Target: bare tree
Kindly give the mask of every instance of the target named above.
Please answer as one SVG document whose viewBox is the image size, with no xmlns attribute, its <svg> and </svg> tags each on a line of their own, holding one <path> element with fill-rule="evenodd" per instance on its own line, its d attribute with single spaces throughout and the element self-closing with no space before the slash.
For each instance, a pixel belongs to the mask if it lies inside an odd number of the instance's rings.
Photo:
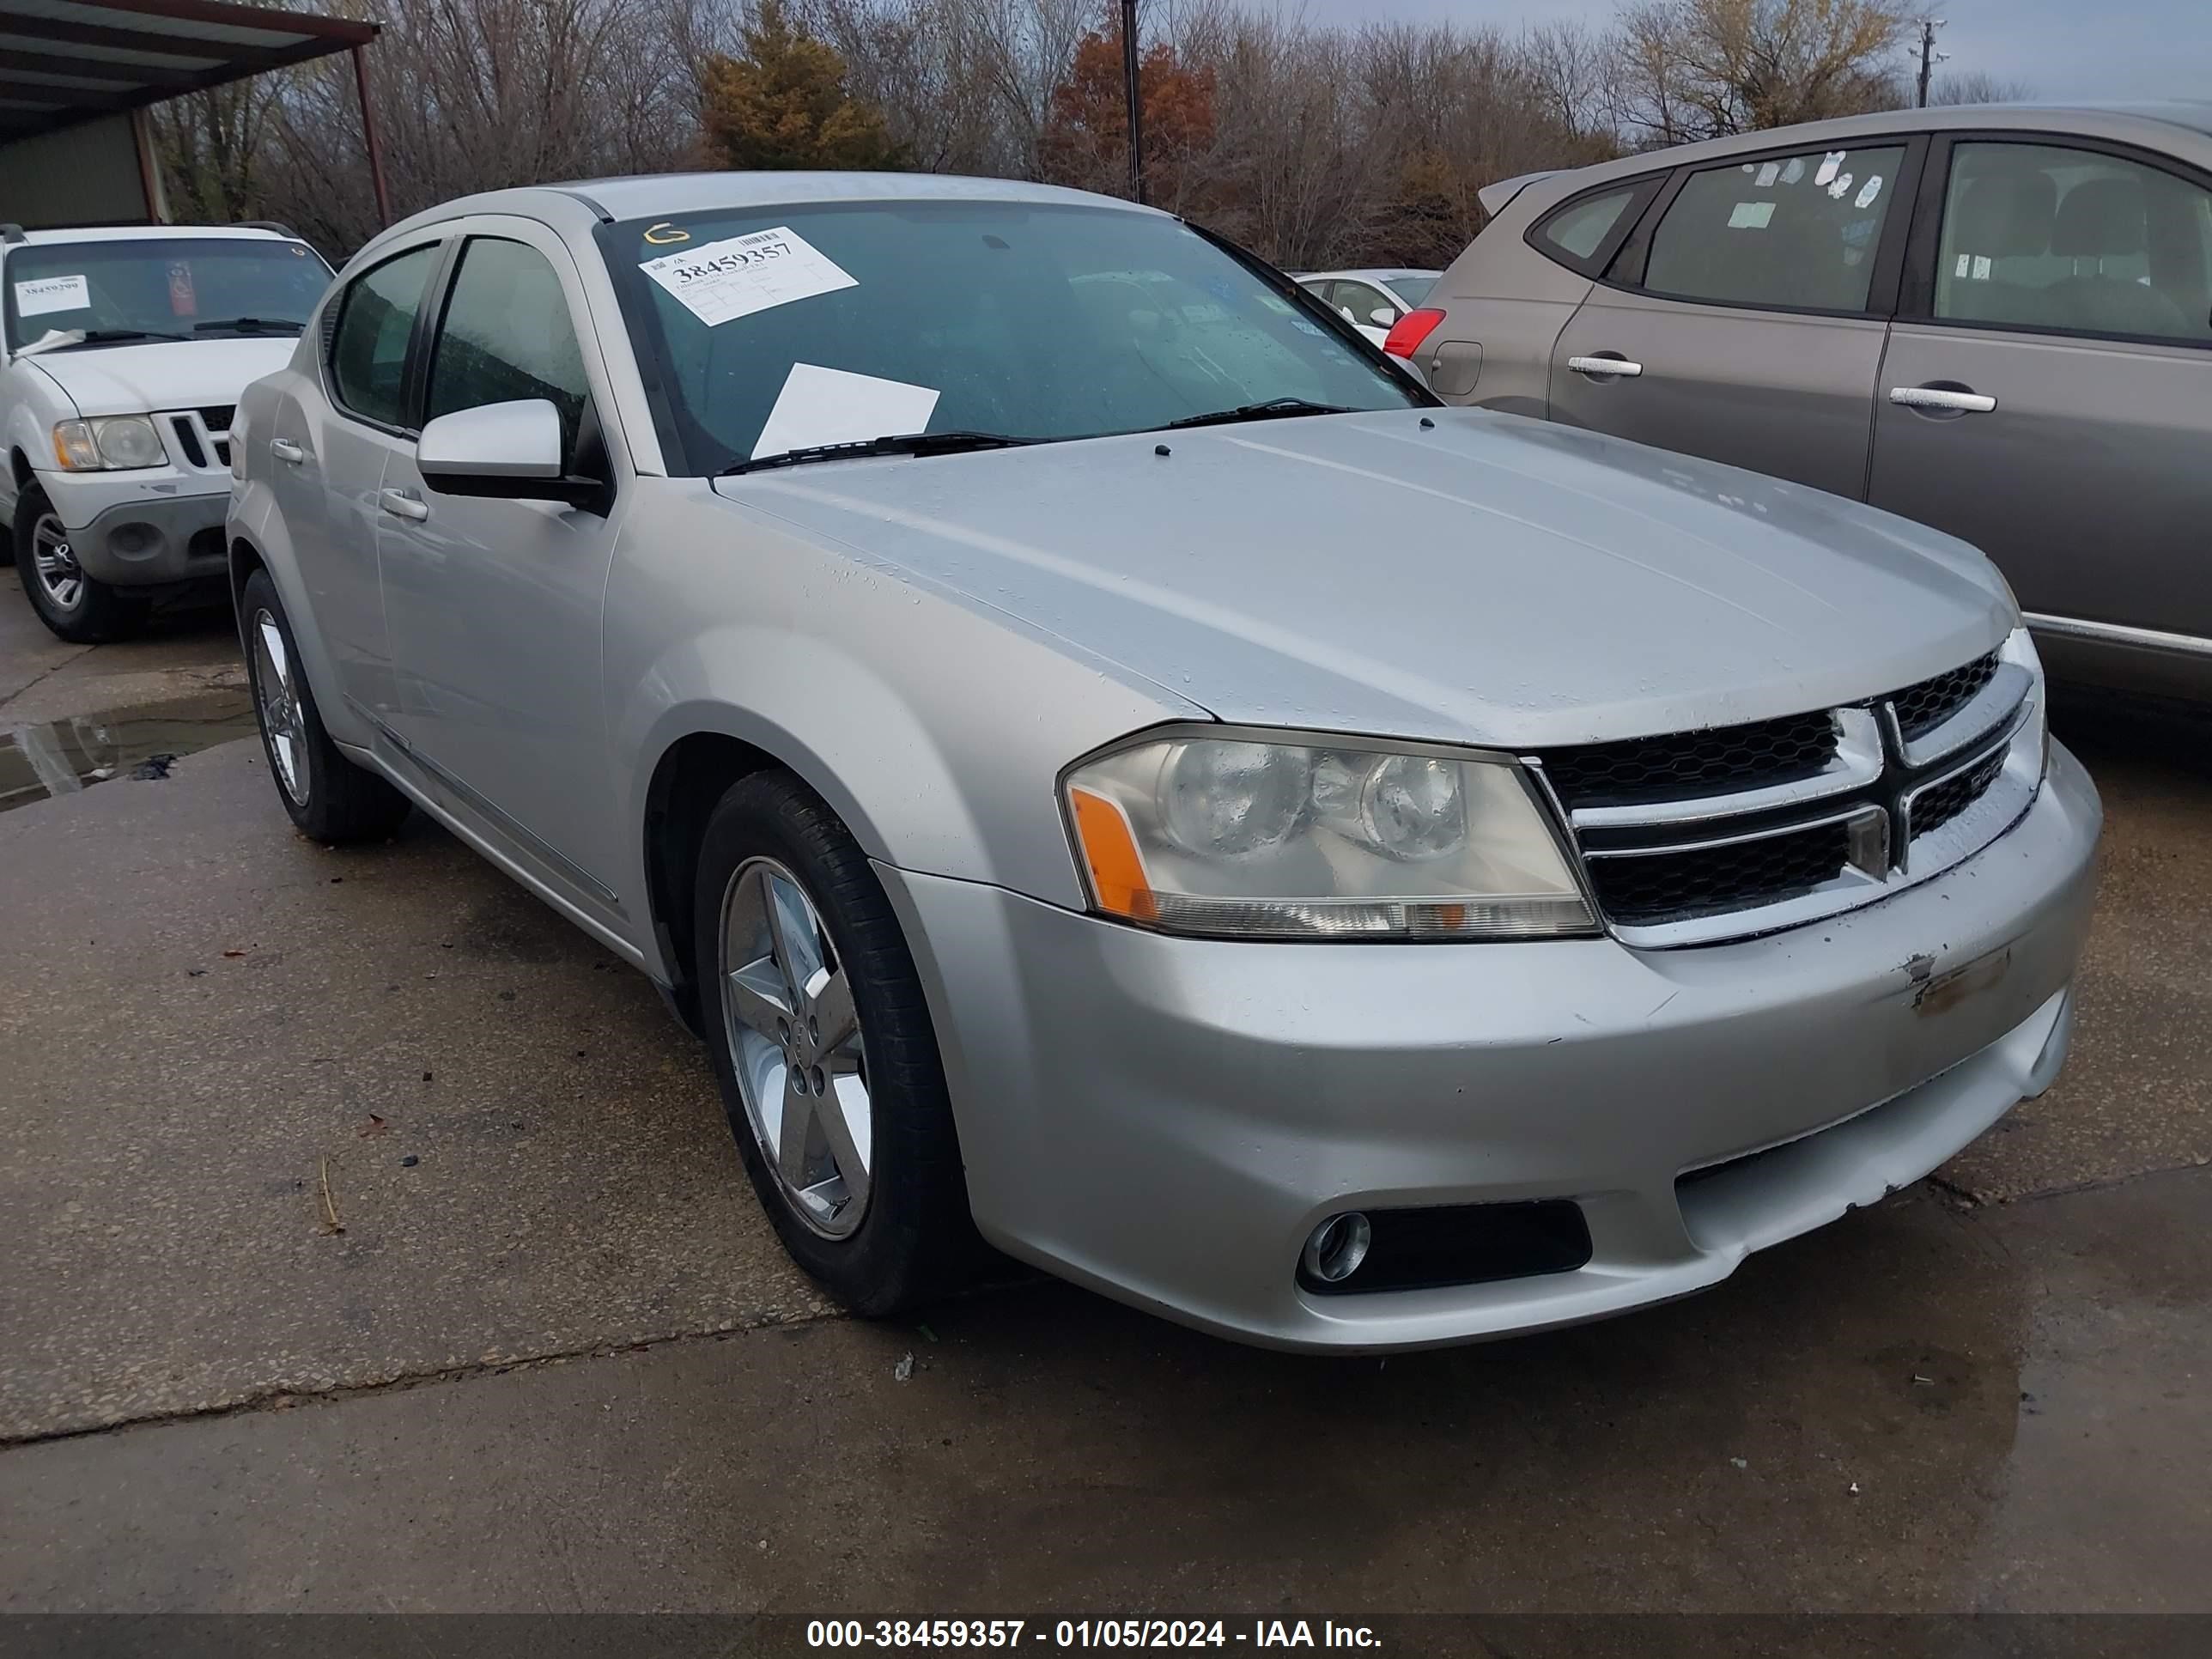
<svg viewBox="0 0 2212 1659">
<path fill-rule="evenodd" d="M 1674 143 L 1881 108 L 1893 98 L 1893 72 L 1886 65 L 1903 32 L 1905 8 L 1896 0 L 1649 0 L 1621 15 L 1615 75 L 1618 113 L 1624 125 L 1648 141 Z"/>
<path fill-rule="evenodd" d="M 1934 106 L 1977 105 L 2027 101 L 2034 96 L 2033 89 L 2024 82 L 1996 76 L 1984 71 L 1948 72 L 1937 77 L 1930 88 L 1929 101 Z"/>
</svg>

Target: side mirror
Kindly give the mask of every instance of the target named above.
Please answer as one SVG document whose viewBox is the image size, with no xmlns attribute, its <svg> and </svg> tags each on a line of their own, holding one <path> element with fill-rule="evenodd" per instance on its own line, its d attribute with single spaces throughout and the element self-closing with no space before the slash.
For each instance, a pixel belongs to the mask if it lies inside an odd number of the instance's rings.
<svg viewBox="0 0 2212 1659">
<path fill-rule="evenodd" d="M 569 475 L 566 471 L 561 419 L 551 401 L 535 399 L 484 405 L 440 416 L 427 423 L 416 443 L 416 465 L 428 489 L 449 495 L 520 500 L 553 500 L 577 507 L 601 508 L 608 489 L 603 480 Z"/>
<path fill-rule="evenodd" d="M 1395 325 L 1400 318 L 1400 312 L 1387 305 L 1375 307 L 1369 315 L 1373 325 L 1387 329 Z"/>
</svg>

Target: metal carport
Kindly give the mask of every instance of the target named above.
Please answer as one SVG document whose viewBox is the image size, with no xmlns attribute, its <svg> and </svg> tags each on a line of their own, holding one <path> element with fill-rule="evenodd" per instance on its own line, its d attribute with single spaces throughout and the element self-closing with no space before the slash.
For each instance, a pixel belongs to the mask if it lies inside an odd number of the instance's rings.
<svg viewBox="0 0 2212 1659">
<path fill-rule="evenodd" d="M 339 52 L 351 52 L 379 217 L 389 222 L 389 204 L 362 50 L 379 32 L 371 22 L 211 0 L 0 0 L 0 220 L 51 224 L 163 219 L 160 185 L 143 111 L 166 100 Z"/>
</svg>

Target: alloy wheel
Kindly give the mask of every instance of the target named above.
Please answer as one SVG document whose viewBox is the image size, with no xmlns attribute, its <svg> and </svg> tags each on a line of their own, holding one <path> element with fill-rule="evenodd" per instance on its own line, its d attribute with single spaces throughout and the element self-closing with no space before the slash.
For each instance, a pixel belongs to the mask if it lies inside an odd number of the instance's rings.
<svg viewBox="0 0 2212 1659">
<path fill-rule="evenodd" d="M 33 575 L 52 606 L 58 612 L 73 612 L 82 604 L 85 595 L 85 577 L 70 542 L 68 531 L 56 515 L 50 513 L 39 516 L 33 531 Z"/>
<path fill-rule="evenodd" d="M 851 1237 L 866 1216 L 871 1188 L 872 1121 L 863 1036 L 848 975 L 836 957 L 818 910 L 793 872 L 773 859 L 754 858 L 738 867 L 723 896 L 720 962 L 726 1035 L 751 1131 L 789 1208 L 811 1231 L 832 1240 Z"/>
<path fill-rule="evenodd" d="M 295 806 L 306 806 L 308 794 L 308 765 L 306 729 L 293 668 L 280 626 L 268 609 L 256 611 L 252 622 L 254 666 L 252 678 L 261 720 L 281 786 Z"/>
</svg>

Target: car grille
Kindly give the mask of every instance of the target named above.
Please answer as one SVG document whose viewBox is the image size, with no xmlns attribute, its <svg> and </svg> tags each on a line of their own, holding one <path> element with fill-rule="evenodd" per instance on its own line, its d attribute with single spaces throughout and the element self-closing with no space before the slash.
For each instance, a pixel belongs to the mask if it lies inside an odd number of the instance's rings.
<svg viewBox="0 0 2212 1659">
<path fill-rule="evenodd" d="M 173 413 L 165 417 L 175 439 L 177 452 L 185 466 L 201 471 L 228 471 L 230 458 L 228 433 L 235 406 L 210 406 Z"/>
<path fill-rule="evenodd" d="M 1595 859 L 1589 864 L 1592 882 L 1607 915 L 1619 923 L 1645 925 L 1699 918 L 1775 902 L 1815 889 L 1842 876 L 1850 862 L 1850 830 L 1844 823 L 1824 823 L 1774 836 L 1639 856 Z"/>
<path fill-rule="evenodd" d="M 1946 674 L 1936 676 L 1892 695 L 1888 700 L 1894 708 L 1899 726 L 1906 740 L 1915 740 L 1930 732 L 1965 707 L 1995 677 L 1998 667 L 1998 653 L 1991 653 Z"/>
<path fill-rule="evenodd" d="M 1698 732 L 1553 750 L 1531 758 L 1566 815 L 1595 901 L 1612 930 L 1632 944 L 1664 946 L 1746 936 L 1848 909 L 1937 872 L 2010 827 L 2039 782 L 2039 754 L 2008 777 L 2007 763 L 2027 737 L 2034 681 L 2024 643 L 2007 647 L 1870 702 Z M 1964 820 L 1970 833 L 1928 847 L 1920 843 Z M 2000 680 L 2002 697 L 1982 695 Z"/>
<path fill-rule="evenodd" d="M 1545 757 L 1546 769 L 1562 800 L 1570 806 L 1620 804 L 1741 788 L 1754 783 L 1788 781 L 1816 776 L 1834 754 L 1838 739 L 1834 720 L 1823 711 L 1674 737 L 1640 738 L 1553 751 Z"/>
</svg>

